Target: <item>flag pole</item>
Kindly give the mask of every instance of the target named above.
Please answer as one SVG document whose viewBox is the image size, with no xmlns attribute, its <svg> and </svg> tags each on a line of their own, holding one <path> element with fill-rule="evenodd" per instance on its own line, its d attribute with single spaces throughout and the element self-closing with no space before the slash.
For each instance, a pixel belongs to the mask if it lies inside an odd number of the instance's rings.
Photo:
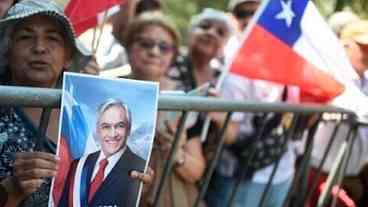
<svg viewBox="0 0 368 207">
<path fill-rule="evenodd" d="M 100 31 L 99 34 L 99 36 L 98 36 L 96 44 L 93 50 L 94 51 L 94 55 L 96 54 L 99 47 L 99 46 L 102 36 L 104 29 L 104 27 L 107 21 L 107 18 L 108 10 L 105 10 L 104 13 L 103 17 L 102 22 L 98 27 Z"/>
<path fill-rule="evenodd" d="M 200 138 L 202 142 L 205 142 L 207 137 L 210 125 L 211 120 L 212 119 L 208 116 L 207 115 L 203 126 L 202 129 Z M 221 73 L 219 77 L 215 87 L 216 91 L 219 91 L 221 88 L 223 84 L 225 78 L 228 73 L 230 67 L 228 66 L 227 65 Z"/>
<path fill-rule="evenodd" d="M 268 3 L 271 0 L 266 0 L 261 3 L 261 4 L 259 8 L 256 12 L 253 17 L 250 21 L 248 25 L 245 29 L 246 30 L 242 31 L 240 42 L 244 42 L 245 40 L 249 35 L 256 22 L 259 18 L 261 14 L 266 7 Z M 228 73 L 229 73 L 230 69 L 232 63 L 235 58 L 235 54 L 239 53 L 237 51 L 234 55 L 229 58 L 229 61 L 225 62 L 225 66 L 224 69 L 220 75 L 215 87 L 215 88 L 218 92 L 222 87 L 225 78 Z M 211 119 L 207 116 L 203 126 L 202 128 L 201 135 L 200 137 L 202 142 L 206 141 L 210 124 Z M 239 51 L 240 47 L 236 49 Z"/>
</svg>

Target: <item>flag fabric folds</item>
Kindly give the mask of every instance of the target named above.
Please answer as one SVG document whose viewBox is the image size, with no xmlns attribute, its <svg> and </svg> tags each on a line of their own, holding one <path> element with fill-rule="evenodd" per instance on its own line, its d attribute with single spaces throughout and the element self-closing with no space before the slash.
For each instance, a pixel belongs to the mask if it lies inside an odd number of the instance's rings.
<svg viewBox="0 0 368 207">
<path fill-rule="evenodd" d="M 85 137 L 89 137 L 89 130 L 86 119 L 83 113 L 80 105 L 76 102 L 72 96 L 72 89 L 70 89 L 70 92 L 66 91 L 63 92 L 63 97 L 64 105 L 62 113 L 61 136 L 59 140 L 59 149 L 58 154 L 60 158 L 60 162 L 59 165 L 61 166 L 54 180 L 53 186 L 61 186 L 57 188 L 53 188 L 52 197 L 55 206 L 57 206 L 62 194 L 68 172 L 70 167 L 73 160 L 78 159 L 85 153 L 87 147 L 87 143 L 88 139 L 84 139 Z"/>
<path fill-rule="evenodd" d="M 105 11 L 116 5 L 120 4 L 124 1 L 120 0 L 55 0 L 60 6 L 64 7 L 65 13 L 70 19 L 75 29 L 76 34 L 79 35 L 88 29 L 94 27 L 98 24 L 98 16 Z"/>
<path fill-rule="evenodd" d="M 330 29 L 311 1 L 307 0 L 270 0 L 265 2 L 255 16 L 253 21 L 247 29 L 242 43 L 230 66 L 230 72 L 249 78 L 260 79 L 277 82 L 287 85 L 294 85 L 299 87 L 301 91 L 301 101 L 316 102 L 326 102 L 343 93 L 345 88 L 343 83 L 344 79 L 353 78 L 355 72 L 352 68 L 343 48 L 336 37 Z"/>
</svg>

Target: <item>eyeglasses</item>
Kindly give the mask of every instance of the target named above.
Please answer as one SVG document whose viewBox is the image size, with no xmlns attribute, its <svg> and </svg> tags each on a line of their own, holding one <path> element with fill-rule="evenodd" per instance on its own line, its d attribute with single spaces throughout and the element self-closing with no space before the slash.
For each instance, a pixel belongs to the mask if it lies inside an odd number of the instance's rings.
<svg viewBox="0 0 368 207">
<path fill-rule="evenodd" d="M 255 13 L 255 11 L 249 10 L 235 10 L 234 13 L 235 17 L 240 19 L 245 18 L 252 17 Z"/>
<path fill-rule="evenodd" d="M 168 54 L 174 52 L 176 49 L 176 47 L 170 44 L 163 41 L 156 41 L 151 39 L 145 38 L 139 37 L 141 38 L 137 38 L 135 42 L 139 45 L 138 46 L 144 49 L 150 50 L 156 47 L 156 46 L 158 47 L 161 54 Z"/>
</svg>

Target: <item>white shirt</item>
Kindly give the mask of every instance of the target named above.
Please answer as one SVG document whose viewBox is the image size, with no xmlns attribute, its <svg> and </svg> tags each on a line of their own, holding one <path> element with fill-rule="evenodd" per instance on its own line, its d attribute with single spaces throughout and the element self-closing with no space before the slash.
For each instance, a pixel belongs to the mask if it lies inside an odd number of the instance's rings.
<svg viewBox="0 0 368 207">
<path fill-rule="evenodd" d="M 104 180 L 119 160 L 120 158 L 126 150 L 126 146 L 120 150 L 119 151 L 108 158 L 107 159 L 108 163 L 105 169 L 104 174 Z M 100 161 L 106 158 L 106 157 L 101 149 L 99 156 L 95 165 L 94 168 L 91 181 L 93 180 L 97 173 L 99 169 L 100 164 L 99 166 Z"/>
<path fill-rule="evenodd" d="M 99 66 L 103 69 L 110 69 L 119 67 L 128 64 L 128 60 L 125 48 L 116 40 L 112 33 L 112 29 L 113 29 L 111 24 L 106 24 L 100 39 L 96 54 L 96 60 Z M 79 38 L 90 51 L 92 51 L 93 34 L 94 32 L 92 28 L 86 32 L 82 34 Z M 99 39 L 99 32 L 97 32 L 96 39 Z"/>
<path fill-rule="evenodd" d="M 249 101 L 272 102 L 280 102 L 282 99 L 283 89 L 284 91 L 284 86 L 279 84 L 258 80 L 252 80 L 233 75 L 230 75 L 225 79 L 223 91 L 224 98 L 239 100 Z M 281 183 L 293 177 L 294 173 L 295 154 L 294 151 L 293 146 L 289 142 L 287 150 L 280 160 L 278 168 L 276 172 L 273 180 L 273 184 Z M 252 127 L 250 126 L 251 114 L 245 113 L 241 113 L 237 112 L 232 115 L 232 121 L 241 122 L 240 129 L 240 133 L 249 131 Z M 256 172 L 253 177 L 253 182 L 262 183 L 267 183 L 272 173 L 274 164 L 267 167 Z"/>
<path fill-rule="evenodd" d="M 357 175 L 360 171 L 364 164 L 368 162 L 368 128 L 360 128 L 354 142 L 350 159 L 347 168 L 346 175 L 351 176 Z M 318 167 L 321 161 L 332 133 L 334 129 L 335 125 L 334 123 L 321 123 L 316 131 L 314 148 L 312 152 L 312 166 Z M 349 130 L 349 126 L 345 124 L 339 130 L 331 147 L 329 154 L 323 167 L 323 172 L 329 172 L 331 169 L 342 143 L 344 142 L 346 137 Z M 360 88 L 362 92 L 368 95 L 368 83 L 367 72 L 362 79 L 356 81 L 356 85 Z M 364 106 L 368 108 L 368 105 Z"/>
</svg>

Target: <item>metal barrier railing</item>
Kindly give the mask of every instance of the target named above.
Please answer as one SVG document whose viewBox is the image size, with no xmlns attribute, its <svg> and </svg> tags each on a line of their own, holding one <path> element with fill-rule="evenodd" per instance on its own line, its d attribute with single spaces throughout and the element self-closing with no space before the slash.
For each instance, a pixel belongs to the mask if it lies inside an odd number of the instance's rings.
<svg viewBox="0 0 368 207">
<path fill-rule="evenodd" d="M 322 197 L 320 206 L 324 206 L 325 202 L 329 199 L 328 194 L 333 183 L 341 184 L 341 179 L 346 169 L 356 131 L 361 124 L 356 121 L 354 112 L 343 109 L 329 106 L 309 105 L 299 105 L 280 103 L 266 103 L 252 102 L 230 101 L 217 98 L 176 96 L 172 95 L 161 95 L 159 98 L 159 110 L 170 111 L 179 111 L 183 112 L 171 149 L 169 153 L 169 158 L 166 162 L 157 193 L 154 200 L 154 206 L 158 206 L 158 202 L 162 192 L 165 181 L 172 171 L 174 160 L 174 156 L 178 147 L 179 138 L 184 129 L 185 120 L 188 112 L 193 111 L 209 112 L 213 111 L 226 112 L 227 114 L 225 123 L 220 132 L 220 136 L 215 153 L 214 158 L 208 163 L 208 167 L 203 179 L 199 194 L 194 205 L 198 207 L 206 192 L 211 178 L 224 146 L 224 135 L 230 119 L 232 112 L 266 113 L 293 113 L 293 117 L 291 127 L 285 135 L 285 146 L 292 136 L 301 136 L 301 133 L 296 134 L 296 129 L 301 120 L 300 117 L 304 115 L 313 115 L 318 118 L 313 127 L 304 129 L 308 132 L 303 159 L 299 167 L 296 171 L 292 186 L 284 203 L 284 206 L 302 206 L 310 197 L 316 186 L 316 181 L 308 189 L 305 181 L 307 176 L 314 141 L 314 137 L 318 124 L 322 121 L 335 121 L 336 125 L 330 139 L 329 146 L 331 146 L 340 127 L 344 123 L 348 123 L 351 129 L 346 138 L 347 142 L 347 146 L 342 150 L 338 166 L 332 170 L 333 178 L 328 180 L 329 184 Z M 56 108 L 60 106 L 61 94 L 61 90 L 55 89 L 33 88 L 22 87 L 0 86 L 0 106 L 43 107 L 44 109 L 39 128 L 41 135 L 45 133 L 51 108 Z M 260 206 L 263 206 L 267 194 L 278 166 L 278 160 L 274 166 L 273 171 L 261 198 Z M 234 187 L 228 206 L 232 206 L 236 195 L 241 178 L 240 178 Z M 318 168 L 318 173 L 320 173 L 331 147 L 327 147 L 322 160 Z M 323 115 L 327 113 L 339 114 L 338 119 L 334 120 L 325 120 Z M 297 199 L 292 199 L 292 193 L 299 191 Z M 252 149 L 250 158 L 255 153 L 255 149 Z M 245 167 L 244 172 L 248 169 Z"/>
</svg>

